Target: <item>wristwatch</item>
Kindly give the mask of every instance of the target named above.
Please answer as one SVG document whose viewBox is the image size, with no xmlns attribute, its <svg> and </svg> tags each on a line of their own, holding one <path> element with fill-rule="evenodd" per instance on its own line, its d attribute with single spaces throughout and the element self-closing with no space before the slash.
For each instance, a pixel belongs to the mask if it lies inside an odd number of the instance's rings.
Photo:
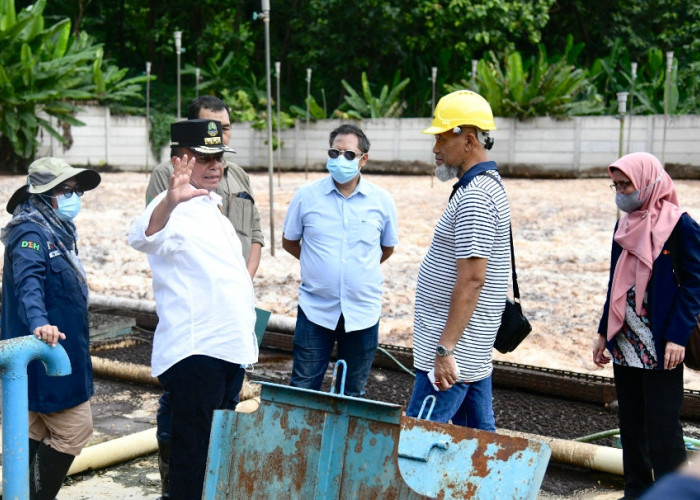
<svg viewBox="0 0 700 500">
<path fill-rule="evenodd" d="M 440 345 L 437 345 L 436 352 L 437 356 L 444 357 L 449 356 L 454 354 L 454 349 L 452 350 L 448 349 L 442 345 L 438 344 Z"/>
</svg>

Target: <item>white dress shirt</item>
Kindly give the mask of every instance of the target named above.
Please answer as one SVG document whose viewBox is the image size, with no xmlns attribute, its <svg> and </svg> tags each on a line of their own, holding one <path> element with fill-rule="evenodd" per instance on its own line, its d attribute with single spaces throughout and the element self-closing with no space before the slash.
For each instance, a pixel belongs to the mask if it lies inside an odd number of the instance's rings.
<svg viewBox="0 0 700 500">
<path fill-rule="evenodd" d="M 154 337 L 151 367 L 153 376 L 158 376 L 179 361 L 193 355 L 204 355 L 238 364 L 251 364 L 257 362 L 258 348 L 254 329 L 255 325 L 254 294 L 251 279 L 242 256 L 240 241 L 232 225 L 220 210 L 221 197 L 213 192 L 208 196 L 201 196 L 180 204 L 174 209 L 164 228 L 150 237 L 145 234 L 153 211 L 168 192 L 163 192 L 152 201 L 141 216 L 132 223 L 128 242 L 134 249 L 147 253 L 153 276 L 153 288 L 159 320 Z"/>
</svg>

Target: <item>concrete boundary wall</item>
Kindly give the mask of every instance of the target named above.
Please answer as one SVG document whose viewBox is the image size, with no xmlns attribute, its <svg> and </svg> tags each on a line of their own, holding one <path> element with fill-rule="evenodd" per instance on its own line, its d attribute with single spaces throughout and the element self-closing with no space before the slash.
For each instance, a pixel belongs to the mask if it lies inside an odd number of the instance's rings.
<svg viewBox="0 0 700 500">
<path fill-rule="evenodd" d="M 488 156 L 500 164 L 505 172 L 520 175 L 555 175 L 577 176 L 596 175 L 618 156 L 620 136 L 620 122 L 616 117 L 598 116 L 558 120 L 542 117 L 524 121 L 496 117 L 495 145 Z M 151 154 L 148 143 L 145 117 L 111 115 L 107 107 L 86 107 L 76 117 L 87 125 L 83 127 L 70 127 L 73 145 L 67 150 L 46 132 L 40 132 L 39 156 L 53 155 L 65 158 L 70 164 L 100 166 L 109 165 L 118 170 L 148 171 L 158 162 Z M 685 169 L 700 170 L 700 115 L 668 116 L 664 143 L 664 115 L 638 116 L 625 121 L 623 150 L 651 152 L 669 164 L 684 165 Z M 433 137 L 422 134 L 421 130 L 430 124 L 427 118 L 404 118 L 400 119 L 366 119 L 358 123 L 371 141 L 370 162 L 419 164 L 428 169 L 432 162 Z M 307 130 L 304 122 L 297 122 L 297 127 L 281 132 L 282 153 L 273 152 L 274 166 L 284 169 L 319 169 L 325 164 L 329 132 L 342 122 L 336 120 L 324 120 L 311 123 Z M 248 123 L 233 124 L 231 146 L 237 151 L 234 160 L 246 169 L 268 168 L 267 132 L 254 130 Z M 170 148 L 164 148 L 162 155 L 163 160 L 168 158 Z"/>
</svg>

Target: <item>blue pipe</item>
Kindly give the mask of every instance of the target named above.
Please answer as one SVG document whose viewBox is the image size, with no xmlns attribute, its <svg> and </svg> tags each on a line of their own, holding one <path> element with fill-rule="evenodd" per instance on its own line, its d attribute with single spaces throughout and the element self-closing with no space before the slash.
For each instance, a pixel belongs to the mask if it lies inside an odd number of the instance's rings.
<svg viewBox="0 0 700 500">
<path fill-rule="evenodd" d="M 2 381 L 2 456 L 3 478 L 3 498 L 9 499 L 28 500 L 29 496 L 28 415 L 28 386 L 27 365 L 37 358 L 42 362 L 49 376 L 62 376 L 71 374 L 71 366 L 67 353 L 60 344 L 52 347 L 32 335 L 0 341 L 0 377 Z"/>
</svg>

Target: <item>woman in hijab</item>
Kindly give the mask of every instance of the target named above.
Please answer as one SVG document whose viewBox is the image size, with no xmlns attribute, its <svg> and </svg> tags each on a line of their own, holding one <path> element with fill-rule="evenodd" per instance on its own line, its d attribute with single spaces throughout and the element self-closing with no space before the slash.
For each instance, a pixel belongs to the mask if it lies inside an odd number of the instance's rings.
<svg viewBox="0 0 700 500">
<path fill-rule="evenodd" d="M 619 410 L 620 434 L 622 444 L 625 485 L 625 498 L 638 498 L 653 482 L 687 461 L 680 416 L 683 394 L 683 362 L 686 344 L 700 308 L 700 226 L 680 206 L 673 182 L 656 157 L 647 153 L 633 153 L 622 157 L 608 167 L 616 195 L 616 204 L 624 214 L 616 225 L 612 247 L 610 279 L 604 311 L 598 330 L 599 336 L 593 350 L 593 362 L 601 367 L 612 359 Z"/>
<path fill-rule="evenodd" d="M 0 234 L 0 239 L 5 246 L 2 282 L 2 340 L 32 334 L 53 347 L 59 342 L 67 352 L 72 368 L 71 376 L 49 377 L 40 361 L 36 360 L 28 365 L 30 493 L 31 499 L 54 499 L 72 463 L 92 435 L 92 419 L 89 400 L 93 393 L 92 369 L 89 350 L 87 280 L 78 256 L 76 228 L 72 220 L 80 210 L 83 192 L 95 188 L 102 178 L 95 170 L 72 167 L 59 158 L 42 158 L 29 165 L 27 183 L 15 192 L 7 204 L 7 211 L 14 216 Z"/>
</svg>

